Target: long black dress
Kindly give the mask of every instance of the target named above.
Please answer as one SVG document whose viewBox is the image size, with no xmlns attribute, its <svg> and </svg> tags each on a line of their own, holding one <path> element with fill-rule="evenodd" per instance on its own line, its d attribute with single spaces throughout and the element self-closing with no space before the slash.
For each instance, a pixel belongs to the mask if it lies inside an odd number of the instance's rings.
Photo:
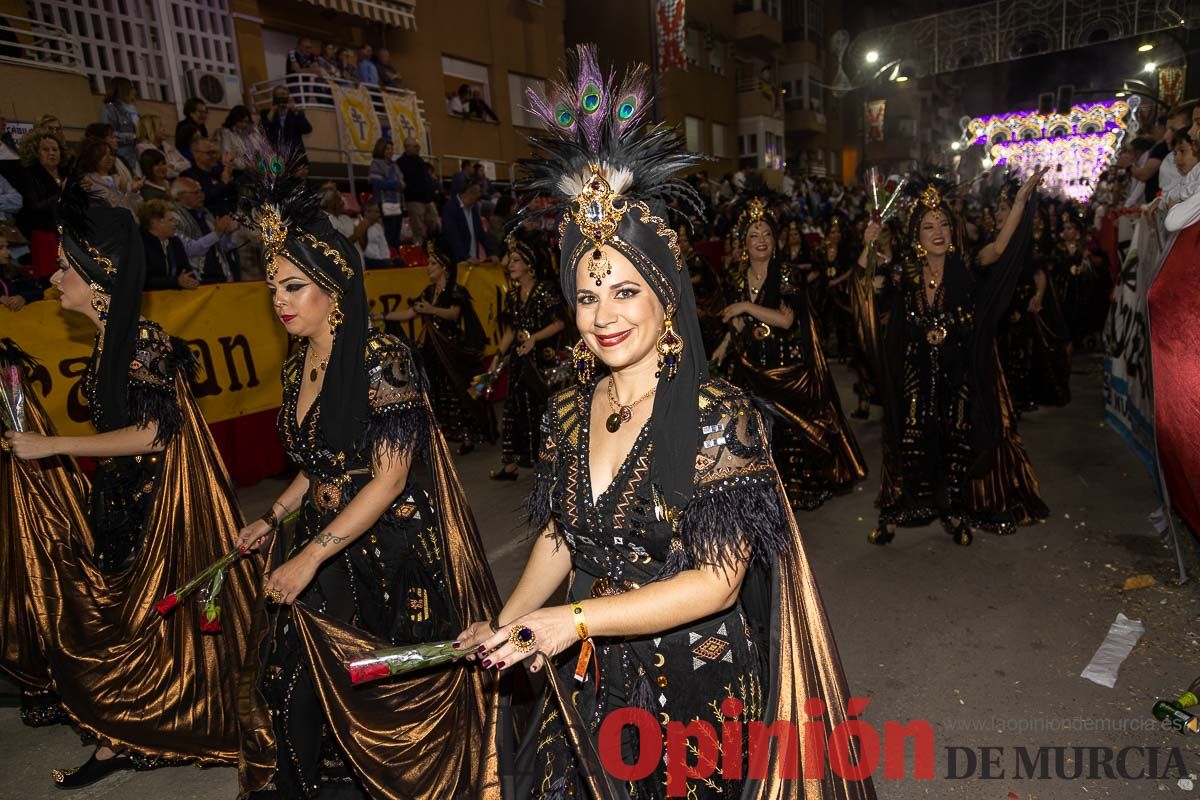
<svg viewBox="0 0 1200 800">
<path fill-rule="evenodd" d="M 1109 306 L 1109 294 L 1112 287 L 1109 272 L 1096 267 L 1090 247 L 1078 241 L 1073 249 L 1061 240 L 1052 255 L 1050 264 L 1051 278 L 1058 293 L 1066 326 L 1072 340 L 1077 346 L 1099 333 L 1103 329 Z"/>
<path fill-rule="evenodd" d="M 549 391 L 545 374 L 557 364 L 558 335 L 541 341 L 525 356 L 518 355 L 514 350 L 523 338 L 519 334 L 531 335 L 562 318 L 564 313 L 561 295 L 556 287 L 545 281 L 537 281 L 526 299 L 521 299 L 519 289 L 513 287 L 505 297 L 501 323 L 518 334 L 512 346 L 508 388 L 502 416 L 502 464 L 516 463 L 519 467 L 532 467 L 539 451 L 540 420 L 544 412 Z"/>
<path fill-rule="evenodd" d="M 1014 403 L 1019 411 L 1032 409 L 1040 405 L 1063 406 L 1070 402 L 1071 339 L 1058 300 L 1056 289 L 1047 270 L 1043 272 L 1047 282 L 1040 311 L 1029 311 L 1029 304 L 1037 291 L 1034 276 L 1043 262 L 1039 260 L 1032 263 L 1022 273 L 1005 317 L 1001 322 L 998 340 L 1004 372 Z"/>
<path fill-rule="evenodd" d="M 469 720 L 453 716 L 480 699 L 463 670 L 445 670 L 425 685 L 400 683 L 356 688 L 349 686 L 341 661 L 383 646 L 449 640 L 463 628 L 462 581 L 472 578 L 453 568 L 463 549 L 476 547 L 472 533 L 455 532 L 453 511 L 444 504 L 451 493 L 432 466 L 434 485 L 427 491 L 414 475 L 418 458 L 439 464 L 439 436 L 425 393 L 425 381 L 407 345 L 394 335 L 374 334 L 366 345 L 371 413 L 356 451 L 336 454 L 323 441 L 319 416 L 337 411 L 322 409 L 318 396 L 301 421 L 296 416 L 307 347 L 301 347 L 285 363 L 282 375 L 284 394 L 277 427 L 288 455 L 311 480 L 291 539 L 275 544 L 270 558 L 275 567 L 298 553 L 337 516 L 372 479 L 371 464 L 375 453 L 411 454 L 415 465 L 395 501 L 365 533 L 323 565 L 292 607 L 280 608 L 260 621 L 259 665 L 242 682 L 253 702 L 243 710 L 243 787 L 243 791 L 276 790 L 279 797 L 304 798 L 328 792 L 337 797 L 410 797 L 421 779 L 442 773 L 448 792 L 462 791 L 474 766 L 454 763 L 449 754 L 412 756 L 413 726 L 431 725 L 423 733 L 433 751 L 449 736 L 472 742 L 483 730 L 454 730 Z M 479 594 L 490 603 L 495 599 L 489 577 Z M 486 575 L 486 566 L 473 562 L 470 567 Z M 439 757 L 452 767 L 436 766 Z"/>
<path fill-rule="evenodd" d="M 813 317 L 805 287 L 797 282 L 800 278 L 789 266 L 772 259 L 766 279 L 757 296 L 752 296 L 745 269 L 727 283 L 731 288 L 729 302 L 749 301 L 773 309 L 785 304 L 794 311 L 794 325 L 788 330 L 775 329 L 745 314 L 743 330 L 731 332 L 729 375 L 730 381 L 769 403 L 776 415 L 771 448 L 791 502 L 800 509 L 815 509 L 832 496 L 846 492 L 866 475 L 866 467 L 857 442 L 844 417 L 839 396 L 824 355 L 817 321 Z"/>
<path fill-rule="evenodd" d="M 606 714 L 628 706 L 648 712 L 660 722 L 703 720 L 720 731 L 722 702 L 729 696 L 741 701 L 743 721 L 781 719 L 779 686 L 789 696 L 821 696 L 834 707 L 833 695 L 845 690 L 841 670 L 815 586 L 803 561 L 799 535 L 783 498 L 760 416 L 749 397 L 723 381 L 710 379 L 699 387 L 700 421 L 696 436 L 695 492 L 676 531 L 663 519 L 649 475 L 654 456 L 646 424 L 609 487 L 594 499 L 589 460 L 589 421 L 597 382 L 565 390 L 552 397 L 545 420 L 543 450 L 530 503 L 531 527 L 541 532 L 553 520 L 554 533 L 570 550 L 574 575 L 568 593 L 574 599 L 615 595 L 673 575 L 688 564 L 727 564 L 735 552 L 749 552 L 749 565 L 740 598 L 727 610 L 655 635 L 595 640 L 595 652 L 582 685 L 575 682 L 578 645 L 567 652 L 529 729 L 517 759 L 515 798 L 545 800 L 592 797 L 657 798 L 665 796 L 667 777 L 661 758 L 648 778 L 620 783 L 603 778 L 595 760 L 595 741 Z M 689 780 L 684 797 L 737 799 L 747 784 L 717 769 L 709 780 Z M 818 797 L 874 797 L 870 783 L 847 786 L 835 781 L 818 786 Z M 638 744 L 633 728 L 626 728 L 620 746 L 627 763 L 633 763 Z M 793 624 L 805 627 L 803 641 L 789 637 Z M 721 754 L 725 762 L 742 754 Z"/>
<path fill-rule="evenodd" d="M 494 441 L 494 420 L 489 407 L 471 398 L 467 391 L 471 379 L 477 372 L 485 341 L 485 334 L 473 307 L 469 293 L 460 284 L 449 284 L 439 292 L 432 283 L 423 290 L 420 298 L 438 308 L 460 308 L 460 317 L 456 320 L 445 319 L 432 314 L 422 317 L 423 330 L 421 351 L 422 363 L 428 375 L 430 398 L 440 426 L 450 440 L 471 444 L 485 439 Z"/>
<path fill-rule="evenodd" d="M 1020 230 L 999 261 L 979 276 L 956 257 L 949 258 L 932 304 L 927 301 L 921 262 L 909 261 L 895 273 L 884 355 L 885 427 L 883 468 L 878 502 L 880 525 L 922 526 L 936 519 L 962 518 L 981 528 L 1007 531 L 1012 525 L 1045 517 L 1047 512 L 1019 437 L 996 353 L 995 332 L 1001 314 L 1009 305 L 1021 264 Z"/>
</svg>

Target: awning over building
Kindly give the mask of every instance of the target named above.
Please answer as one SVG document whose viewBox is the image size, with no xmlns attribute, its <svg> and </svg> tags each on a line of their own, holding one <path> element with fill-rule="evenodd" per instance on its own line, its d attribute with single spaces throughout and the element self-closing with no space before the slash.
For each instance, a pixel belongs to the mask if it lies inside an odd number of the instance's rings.
<svg viewBox="0 0 1200 800">
<path fill-rule="evenodd" d="M 415 29 L 415 0 L 305 0 L 310 3 L 328 9 L 357 16 L 368 20 L 405 29 Z"/>
</svg>

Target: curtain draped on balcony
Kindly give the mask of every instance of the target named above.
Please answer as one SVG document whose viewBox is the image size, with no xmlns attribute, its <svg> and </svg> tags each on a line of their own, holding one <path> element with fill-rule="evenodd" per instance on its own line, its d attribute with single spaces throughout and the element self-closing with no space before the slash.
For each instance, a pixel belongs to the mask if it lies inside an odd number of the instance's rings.
<svg viewBox="0 0 1200 800">
<path fill-rule="evenodd" d="M 415 29 L 415 0 L 305 0 L 311 4 L 332 10 L 353 15 L 365 19 L 404 29 Z"/>
</svg>

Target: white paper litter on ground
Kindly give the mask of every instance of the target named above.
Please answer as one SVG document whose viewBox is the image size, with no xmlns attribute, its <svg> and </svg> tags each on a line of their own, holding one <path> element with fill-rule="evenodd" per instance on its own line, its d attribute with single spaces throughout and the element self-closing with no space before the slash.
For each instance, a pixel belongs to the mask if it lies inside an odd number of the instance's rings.
<svg viewBox="0 0 1200 800">
<path fill-rule="evenodd" d="M 1149 520 L 1153 526 L 1156 532 L 1160 535 L 1164 534 L 1168 528 L 1169 522 L 1164 507 L 1160 507 L 1149 515 Z"/>
<path fill-rule="evenodd" d="M 1080 676 L 1111 689 L 1115 686 L 1118 670 L 1144 632 L 1144 627 L 1139 620 L 1131 620 L 1122 613 L 1118 613 L 1104 640 Z"/>
</svg>

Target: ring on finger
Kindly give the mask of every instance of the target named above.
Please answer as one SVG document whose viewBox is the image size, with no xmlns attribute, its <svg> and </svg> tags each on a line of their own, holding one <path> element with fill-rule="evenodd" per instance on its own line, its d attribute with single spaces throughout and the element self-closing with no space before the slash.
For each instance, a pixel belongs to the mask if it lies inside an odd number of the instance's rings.
<svg viewBox="0 0 1200 800">
<path fill-rule="evenodd" d="M 509 641 L 516 649 L 522 653 L 529 653 L 537 647 L 537 638 L 533 630 L 526 626 L 517 624 L 512 626 L 509 630 Z"/>
<path fill-rule="evenodd" d="M 266 596 L 269 601 L 276 604 L 281 604 L 284 598 L 283 592 L 273 588 L 268 588 L 266 591 Z"/>
</svg>

